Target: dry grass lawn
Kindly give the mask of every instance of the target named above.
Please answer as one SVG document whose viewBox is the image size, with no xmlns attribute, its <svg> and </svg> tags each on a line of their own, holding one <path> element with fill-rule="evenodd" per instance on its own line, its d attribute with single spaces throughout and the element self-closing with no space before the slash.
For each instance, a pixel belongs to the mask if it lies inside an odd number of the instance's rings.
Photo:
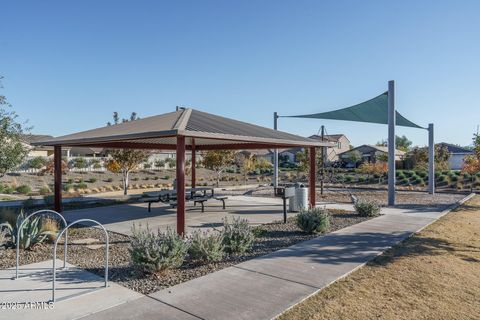
<svg viewBox="0 0 480 320">
<path fill-rule="evenodd" d="M 480 196 L 476 196 L 460 208 L 449 214 L 419 233 L 393 248 L 367 265 L 298 305 L 279 318 L 283 320 L 290 319 L 480 319 Z"/>
</svg>

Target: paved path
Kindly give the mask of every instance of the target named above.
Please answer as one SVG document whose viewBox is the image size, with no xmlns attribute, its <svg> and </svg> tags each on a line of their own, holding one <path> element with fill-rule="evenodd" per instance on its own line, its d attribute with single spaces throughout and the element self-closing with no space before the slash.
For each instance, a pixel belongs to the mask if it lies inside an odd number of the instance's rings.
<svg viewBox="0 0 480 320">
<path fill-rule="evenodd" d="M 283 219 L 283 213 L 282 200 L 279 198 L 270 198 L 235 196 L 229 196 L 226 202 L 226 209 L 222 210 L 222 202 L 212 199 L 206 202 L 205 207 L 205 212 L 202 213 L 200 204 L 194 207 L 192 202 L 188 202 L 186 216 L 187 232 L 197 229 L 207 230 L 213 228 L 218 228 L 223 225 L 222 220 L 223 217 L 241 217 L 248 220 L 253 225 L 263 224 Z M 99 207 L 65 211 L 63 214 L 69 222 L 79 219 L 86 218 L 97 220 L 105 226 L 109 231 L 130 235 L 133 223 L 145 226 L 147 223 L 152 230 L 159 228 L 163 230 L 167 228 L 175 229 L 176 223 L 176 210 L 167 205 L 160 203 L 153 203 L 151 212 L 148 212 L 146 203 L 134 203 L 111 206 Z M 288 213 L 289 217 L 296 214 Z"/>
<path fill-rule="evenodd" d="M 345 276 L 397 243 L 403 240 L 441 217 L 446 212 L 436 211 L 383 208 L 384 215 L 293 246 L 175 286 L 152 294 L 137 300 L 131 304 L 124 304 L 83 318 L 84 320 L 135 319 L 270 319 L 340 278 Z"/>
</svg>

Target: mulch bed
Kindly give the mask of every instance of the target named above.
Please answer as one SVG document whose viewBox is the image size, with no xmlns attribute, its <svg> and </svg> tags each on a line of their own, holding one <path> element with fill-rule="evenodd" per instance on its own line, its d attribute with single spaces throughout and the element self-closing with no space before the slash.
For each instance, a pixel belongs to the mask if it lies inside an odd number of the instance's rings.
<svg viewBox="0 0 480 320">
<path fill-rule="evenodd" d="M 146 274 L 138 272 L 132 267 L 129 252 L 129 237 L 109 231 L 110 243 L 109 279 L 126 287 L 144 294 L 148 294 L 225 268 L 253 258 L 261 256 L 306 240 L 314 238 L 319 236 L 304 233 L 295 225 L 295 218 L 289 218 L 286 224 L 275 222 L 256 227 L 262 230 L 256 239 L 251 250 L 247 253 L 227 256 L 220 262 L 200 264 L 187 259 L 181 268 L 168 270 L 161 274 Z M 104 248 L 89 249 L 87 244 L 72 244 L 68 248 L 68 262 L 102 276 L 104 268 Z M 370 219 L 365 217 L 361 217 L 354 213 L 341 210 L 331 210 L 332 215 L 330 232 Z M 22 250 L 20 261 L 21 265 L 52 259 L 52 246 L 48 244 L 37 245 L 33 250 Z M 93 228 L 73 228 L 69 233 L 69 241 L 73 241 L 88 238 L 99 239 L 102 244 L 104 236 L 100 230 Z M 0 269 L 15 267 L 15 249 L 0 249 Z M 63 257 L 63 247 L 59 245 L 57 254 L 59 258 Z"/>
</svg>

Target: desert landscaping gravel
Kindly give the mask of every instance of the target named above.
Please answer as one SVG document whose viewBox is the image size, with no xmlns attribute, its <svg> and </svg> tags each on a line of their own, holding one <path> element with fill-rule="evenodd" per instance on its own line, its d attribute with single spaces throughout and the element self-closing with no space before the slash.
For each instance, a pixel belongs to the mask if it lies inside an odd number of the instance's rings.
<svg viewBox="0 0 480 320">
<path fill-rule="evenodd" d="M 181 268 L 168 270 L 160 274 L 145 274 L 137 272 L 132 266 L 128 249 L 130 237 L 109 231 L 110 243 L 109 279 L 124 286 L 144 294 L 151 293 L 207 274 L 239 263 L 292 245 L 299 242 L 308 240 L 318 236 L 304 233 L 295 225 L 295 218 L 289 218 L 286 224 L 279 222 L 274 222 L 257 227 L 260 235 L 255 241 L 252 250 L 244 254 L 226 256 L 222 261 L 215 263 L 199 263 L 187 259 Z M 73 228 L 69 234 L 70 243 L 68 249 L 68 262 L 97 274 L 103 277 L 104 259 L 104 247 L 95 246 L 103 242 L 104 236 L 100 230 L 95 228 Z M 48 244 L 37 245 L 33 250 L 21 250 L 20 265 L 48 260 L 52 258 L 52 246 Z M 331 210 L 332 217 L 330 232 L 367 220 L 368 218 L 360 217 L 354 213 L 341 210 Z M 0 269 L 15 267 L 15 249 L 0 249 Z M 63 247 L 59 246 L 57 256 L 62 257 Z M 80 241 L 80 239 L 91 239 L 91 241 Z"/>
</svg>

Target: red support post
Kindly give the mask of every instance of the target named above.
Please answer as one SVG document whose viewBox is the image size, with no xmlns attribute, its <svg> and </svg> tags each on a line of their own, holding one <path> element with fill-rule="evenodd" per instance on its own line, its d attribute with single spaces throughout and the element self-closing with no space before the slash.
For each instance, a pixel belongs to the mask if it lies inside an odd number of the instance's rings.
<svg viewBox="0 0 480 320">
<path fill-rule="evenodd" d="M 180 235 L 184 235 L 186 230 L 185 229 L 185 136 L 177 136 L 176 157 L 176 169 L 177 191 L 177 233 Z"/>
<path fill-rule="evenodd" d="M 61 146 L 54 146 L 54 207 L 55 211 L 60 212 L 62 211 L 62 165 L 61 150 Z"/>
<path fill-rule="evenodd" d="M 310 167 L 309 188 L 309 204 L 311 208 L 315 207 L 316 201 L 316 152 L 316 148 L 314 147 L 310 147 L 310 153 L 309 151 L 310 161 Z"/>
<path fill-rule="evenodd" d="M 196 154 L 195 139 L 192 138 L 191 147 L 191 182 L 192 188 L 195 188 L 196 186 Z"/>
</svg>

